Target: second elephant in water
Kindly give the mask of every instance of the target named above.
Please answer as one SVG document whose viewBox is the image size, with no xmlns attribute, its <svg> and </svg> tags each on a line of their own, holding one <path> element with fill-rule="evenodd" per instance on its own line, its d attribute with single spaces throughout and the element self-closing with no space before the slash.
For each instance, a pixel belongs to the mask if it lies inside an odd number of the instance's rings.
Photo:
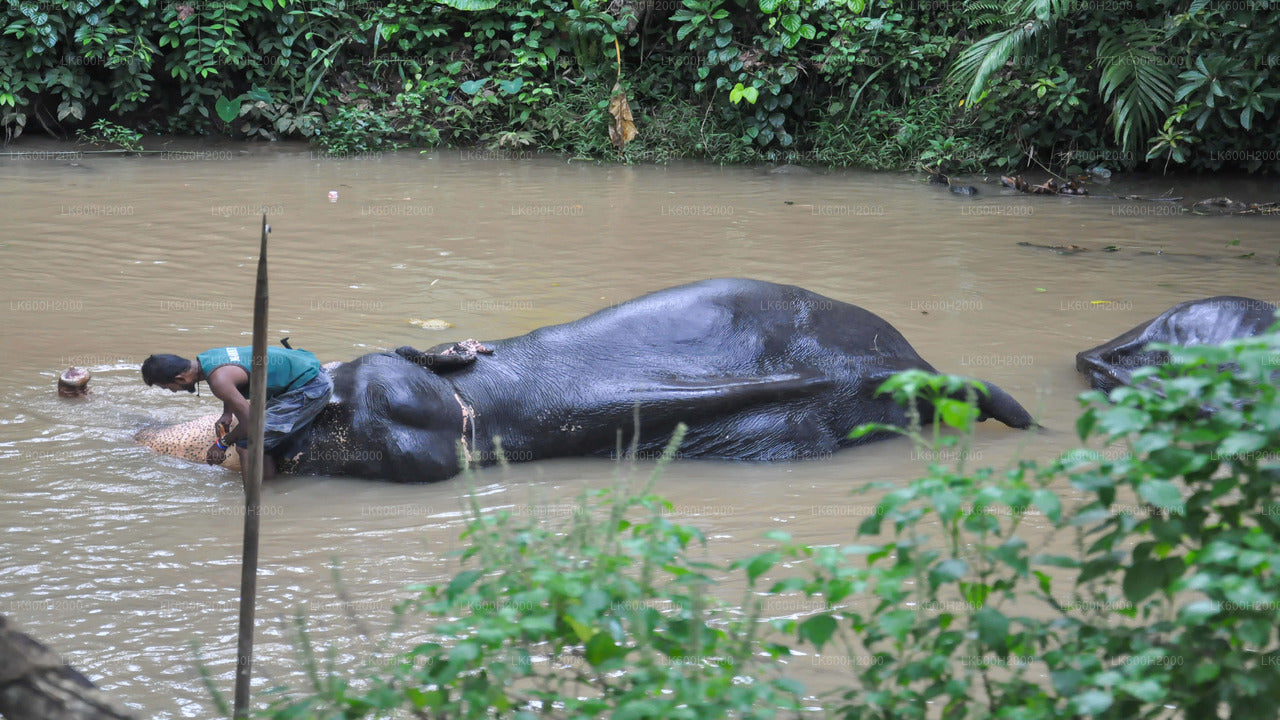
<svg viewBox="0 0 1280 720">
<path fill-rule="evenodd" d="M 1086 376 L 1093 388 L 1106 391 L 1131 383 L 1133 371 L 1141 367 L 1164 364 L 1169 361 L 1169 352 L 1147 348 L 1153 342 L 1183 346 L 1221 343 L 1228 340 L 1256 335 L 1266 331 L 1275 321 L 1276 306 L 1261 300 L 1235 296 L 1219 296 L 1180 303 L 1154 318 L 1139 325 L 1108 342 L 1078 353 L 1076 357 L 1076 369 Z"/>
</svg>

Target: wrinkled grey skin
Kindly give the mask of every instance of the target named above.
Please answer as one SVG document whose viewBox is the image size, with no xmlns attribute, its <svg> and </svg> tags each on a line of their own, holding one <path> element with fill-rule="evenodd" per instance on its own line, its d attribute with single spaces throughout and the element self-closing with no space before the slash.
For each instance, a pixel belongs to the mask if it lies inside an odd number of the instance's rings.
<svg viewBox="0 0 1280 720">
<path fill-rule="evenodd" d="M 689 427 L 679 456 L 744 460 L 783 460 L 821 457 L 858 441 L 846 438 L 852 427 L 869 422 L 906 424 L 905 410 L 875 389 L 893 373 L 912 368 L 935 372 L 890 324 L 866 310 L 795 287 L 745 279 L 715 279 L 659 291 L 565 324 L 545 327 L 522 336 L 482 343 L 492 354 L 478 355 L 442 345 L 424 353 L 405 347 L 394 353 L 370 354 L 334 369 L 334 398 L 303 443 L 285 454 L 302 453 L 282 470 L 307 474 L 340 474 L 416 483 L 443 480 L 459 472 L 457 443 L 464 439 L 472 460 L 486 465 L 497 461 L 496 436 L 510 462 L 569 456 L 609 456 L 635 433 L 634 414 L 639 412 L 640 452 L 657 454 L 680 421 Z M 1021 429 L 1033 425 L 1030 415 L 1008 394 L 988 382 L 989 395 L 979 398 L 982 415 Z"/>
<path fill-rule="evenodd" d="M 1094 389 L 1109 391 L 1118 386 L 1131 384 L 1133 372 L 1139 368 L 1169 362 L 1169 353 L 1146 348 L 1152 342 L 1184 346 L 1202 344 L 1218 344 L 1227 340 L 1255 335 L 1266 331 L 1275 320 L 1275 306 L 1260 300 L 1234 296 L 1220 296 L 1180 303 L 1160 315 L 1101 345 L 1078 353 L 1076 357 L 1076 369 L 1085 375 Z"/>
</svg>

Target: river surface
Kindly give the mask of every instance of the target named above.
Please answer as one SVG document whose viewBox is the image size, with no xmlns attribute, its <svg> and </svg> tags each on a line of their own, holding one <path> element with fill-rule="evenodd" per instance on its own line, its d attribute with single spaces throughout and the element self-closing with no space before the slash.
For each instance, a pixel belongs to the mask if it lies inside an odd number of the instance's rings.
<svg viewBox="0 0 1280 720">
<path fill-rule="evenodd" d="M 264 206 L 272 224 L 270 332 L 328 361 L 407 344 L 424 347 L 448 340 L 503 338 L 575 318 L 653 290 L 709 277 L 740 276 L 794 284 L 865 307 L 891 322 L 938 369 L 995 381 L 1024 404 L 1049 430 L 1030 434 L 987 423 L 978 430 L 974 460 L 997 467 L 1021 457 L 1048 458 L 1073 445 L 1077 394 L 1085 389 L 1073 356 L 1186 299 L 1229 293 L 1279 301 L 1277 225 L 1271 218 L 1178 216 L 1168 204 L 1020 196 L 985 183 L 976 199 L 948 195 L 916 175 L 845 172 L 784 175 L 698 164 L 616 167 L 554 158 L 445 151 L 328 159 L 299 146 L 179 143 L 174 154 L 54 156 L 37 152 L 0 156 L 0 196 L 7 230 L 0 238 L 0 526 L 0 610 L 144 718 L 210 717 L 214 711 L 193 667 L 194 641 L 229 694 L 235 651 L 242 494 L 238 474 L 158 456 L 130 440 L 139 427 L 219 412 L 213 396 L 174 395 L 142 384 L 137 366 L 150 353 L 193 355 L 213 346 L 249 344 L 259 224 Z M 285 478 L 265 487 L 255 680 L 301 683 L 285 620 L 305 607 L 319 645 L 334 644 L 340 663 L 354 663 L 365 652 L 347 612 L 375 628 L 386 627 L 406 585 L 452 577 L 468 482 L 407 486 L 338 478 Z M 712 561 L 737 559 L 769 546 L 762 534 L 777 528 L 816 545 L 851 543 L 868 501 L 850 491 L 870 481 L 905 482 L 924 467 L 904 441 L 842 451 L 830 459 L 786 464 L 678 462 L 658 482 L 677 519 L 703 528 Z M 583 489 L 608 485 L 615 469 L 609 460 L 545 461 L 480 471 L 473 482 L 486 508 L 565 516 Z M 1263 201 L 1280 198 L 1275 181 L 1117 177 L 1110 191 Z M 69 364 L 91 368 L 93 395 L 84 402 L 57 399 L 54 376 Z M 792 673 L 815 689 L 837 685 L 850 669 L 795 659 Z M 1019 246 L 1018 241 L 1092 248 L 1075 256 Z M 444 319 L 454 327 L 433 332 L 410 321 Z M 349 603 L 344 603 L 330 569 L 337 560 Z M 802 615 L 807 608 L 765 607 L 775 615 Z"/>
</svg>

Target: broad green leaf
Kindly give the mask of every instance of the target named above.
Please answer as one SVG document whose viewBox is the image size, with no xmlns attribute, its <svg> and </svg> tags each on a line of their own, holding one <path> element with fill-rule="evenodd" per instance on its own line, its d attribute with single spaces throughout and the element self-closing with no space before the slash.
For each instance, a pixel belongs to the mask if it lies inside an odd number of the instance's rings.
<svg viewBox="0 0 1280 720">
<path fill-rule="evenodd" d="M 524 77 L 517 77 L 509 80 L 500 82 L 499 87 L 504 94 L 509 95 L 515 95 L 520 91 L 524 83 Z"/>
<path fill-rule="evenodd" d="M 1146 703 L 1156 704 L 1167 697 L 1168 690 L 1153 678 L 1146 678 L 1136 681 L 1121 683 L 1117 689 L 1127 693 Z M 1149 658 L 1155 662 L 1160 658 Z"/>
<path fill-rule="evenodd" d="M 749 583 L 754 583 L 759 576 L 771 569 L 776 562 L 782 558 L 776 553 L 771 552 L 755 556 L 749 560 L 746 568 Z"/>
<path fill-rule="evenodd" d="M 454 646 L 449 652 L 449 660 L 458 662 L 467 663 L 480 657 L 481 649 L 478 643 L 473 641 L 463 641 Z"/>
<path fill-rule="evenodd" d="M 446 589 L 445 595 L 448 600 L 453 601 L 464 591 L 483 575 L 483 572 L 479 570 L 469 570 L 458 574 L 452 579 Z"/>
<path fill-rule="evenodd" d="M 1127 407 L 1115 407 L 1101 414 L 1098 424 L 1108 435 L 1117 436 L 1144 431 L 1151 421 L 1150 415 L 1144 411 Z"/>
<path fill-rule="evenodd" d="M 1156 592 L 1165 589 L 1166 574 L 1161 563 L 1156 561 L 1144 561 L 1126 569 L 1122 584 L 1122 588 L 1126 599 L 1135 604 Z"/>
<path fill-rule="evenodd" d="M 1144 500 L 1167 514 L 1179 514 L 1185 511 L 1184 501 L 1181 494 L 1176 485 L 1166 480 L 1154 479 L 1148 479 L 1138 486 L 1138 494 Z"/>
<path fill-rule="evenodd" d="M 1047 489 L 1041 488 L 1032 492 L 1032 501 L 1033 505 L 1041 510 L 1050 521 L 1056 525 L 1060 521 L 1061 515 L 1061 502 L 1056 493 Z"/>
<path fill-rule="evenodd" d="M 949 427 L 960 430 L 968 429 L 979 414 L 978 408 L 964 401 L 947 398 L 940 398 L 935 403 L 935 408 L 944 424 Z"/>
<path fill-rule="evenodd" d="M 626 655 L 629 650 L 625 647 L 617 645 L 607 633 L 602 632 L 594 635 L 586 644 L 584 657 L 593 667 L 597 667 L 606 662 Z"/>
<path fill-rule="evenodd" d="M 888 612 L 881 615 L 877 618 L 877 624 L 883 632 L 901 642 L 905 641 L 907 635 L 910 631 L 915 621 L 915 613 L 907 608 Z"/>
<path fill-rule="evenodd" d="M 824 613 L 808 618 L 798 626 L 799 637 L 810 642 L 817 648 L 821 650 L 837 628 L 837 621 L 829 614 Z"/>
<path fill-rule="evenodd" d="M 1243 431 L 1237 431 L 1226 437 L 1220 444 L 1216 453 L 1220 456 L 1233 456 L 1253 452 L 1265 447 L 1267 440 L 1266 436 L 1259 433 Z"/>
<path fill-rule="evenodd" d="M 584 643 L 589 642 L 592 637 L 597 634 L 595 630 L 585 625 L 571 616 L 563 614 L 562 618 L 565 623 L 568 624 L 580 641 Z"/>
<path fill-rule="evenodd" d="M 1000 652 L 1004 651 L 1007 646 L 1010 623 L 1009 618 L 1002 613 L 990 607 L 984 607 L 975 613 L 974 618 L 976 622 L 980 641 L 984 644 Z"/>
<path fill-rule="evenodd" d="M 1113 697 L 1110 693 L 1100 690 L 1089 690 L 1074 697 L 1070 701 L 1070 706 L 1078 713 L 1084 715 L 1098 715 L 1110 708 L 1113 703 Z"/>
<path fill-rule="evenodd" d="M 969 569 L 969 565 L 965 560 L 957 558 L 952 558 L 939 563 L 930 573 L 930 582 L 935 588 L 939 585 L 943 583 L 957 580 L 965 575 Z"/>
</svg>

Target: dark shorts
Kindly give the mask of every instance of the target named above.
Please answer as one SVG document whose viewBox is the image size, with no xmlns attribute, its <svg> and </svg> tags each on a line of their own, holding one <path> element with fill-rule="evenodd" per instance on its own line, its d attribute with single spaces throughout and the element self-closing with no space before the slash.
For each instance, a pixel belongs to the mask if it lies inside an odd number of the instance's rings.
<svg viewBox="0 0 1280 720">
<path fill-rule="evenodd" d="M 331 396 L 333 385 L 330 375 L 322 369 L 317 376 L 304 385 L 276 396 L 267 400 L 265 412 L 264 449 L 268 455 L 292 437 L 306 428 L 325 407 Z M 247 437 L 237 442 L 238 447 L 247 448 Z"/>
</svg>

